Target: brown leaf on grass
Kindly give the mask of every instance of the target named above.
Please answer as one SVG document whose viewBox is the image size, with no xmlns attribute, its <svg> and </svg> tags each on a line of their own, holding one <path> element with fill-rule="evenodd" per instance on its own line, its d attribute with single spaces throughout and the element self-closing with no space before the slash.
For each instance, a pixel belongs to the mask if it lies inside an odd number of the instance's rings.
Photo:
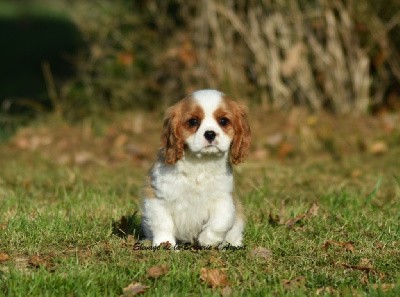
<svg viewBox="0 0 400 297">
<path fill-rule="evenodd" d="M 265 259 L 263 260 L 267 260 L 271 259 L 272 255 L 272 251 L 264 247 L 259 246 L 255 248 L 250 252 L 250 255 L 253 257 L 257 257 Z"/>
<path fill-rule="evenodd" d="M 316 291 L 316 294 L 317 296 L 324 295 L 322 296 L 331 295 L 335 294 L 336 290 L 333 288 L 329 286 L 327 287 L 318 288 Z"/>
<path fill-rule="evenodd" d="M 279 145 L 283 140 L 284 138 L 282 134 L 283 133 L 276 133 L 272 135 L 271 135 L 266 138 L 266 144 L 268 144 L 270 146 L 275 147 Z"/>
<path fill-rule="evenodd" d="M 363 172 L 359 169 L 354 169 L 351 173 L 351 177 L 354 179 L 356 179 L 362 176 Z"/>
<path fill-rule="evenodd" d="M 361 258 L 359 264 L 359 266 L 367 267 L 372 269 L 373 267 L 369 259 L 367 258 Z"/>
<path fill-rule="evenodd" d="M 300 276 L 290 280 L 283 280 L 283 285 L 284 289 L 289 290 L 296 289 L 304 286 L 305 284 L 305 280 L 306 280 L 304 276 Z"/>
<path fill-rule="evenodd" d="M 33 266 L 38 267 L 44 264 L 45 262 L 46 261 L 38 256 L 32 256 L 29 260 L 29 264 Z"/>
<path fill-rule="evenodd" d="M 29 265 L 35 268 L 44 267 L 47 269 L 52 269 L 54 265 L 50 260 L 49 257 L 45 257 L 43 258 L 39 256 L 35 255 L 35 256 L 30 257 L 29 262 L 28 260 Z"/>
<path fill-rule="evenodd" d="M 286 221 L 285 223 L 286 227 L 291 228 L 297 223 L 302 220 L 304 219 L 308 219 L 309 218 L 317 215 L 319 210 L 319 206 L 317 203 L 313 203 L 312 205 L 306 213 L 297 215 L 297 216 L 293 218 Z"/>
<path fill-rule="evenodd" d="M 213 288 L 218 287 L 224 287 L 229 285 L 229 282 L 227 274 L 223 270 L 219 269 L 215 269 L 201 268 L 200 271 L 200 279 L 206 283 L 209 286 Z"/>
<path fill-rule="evenodd" d="M 227 296 L 225 297 L 231 296 L 233 291 L 231 287 L 230 286 L 226 286 L 226 287 L 221 288 L 220 292 L 223 297 Z"/>
<path fill-rule="evenodd" d="M 382 284 L 374 284 L 371 286 L 375 289 L 379 289 L 383 291 L 384 292 L 386 292 L 396 287 L 396 284 L 392 284 L 384 283 Z"/>
<path fill-rule="evenodd" d="M 285 159 L 286 157 L 294 152 L 294 146 L 291 144 L 287 142 L 282 142 L 278 150 L 278 158 L 281 160 Z"/>
<path fill-rule="evenodd" d="M 121 297 L 125 297 L 134 296 L 138 294 L 145 293 L 146 291 L 149 287 L 140 283 L 136 282 L 132 282 L 132 283 L 127 286 L 128 287 L 123 288 L 123 294 L 119 296 Z"/>
<path fill-rule="evenodd" d="M 0 253 L 0 262 L 4 262 L 8 260 L 9 259 L 9 255 L 4 253 Z"/>
<path fill-rule="evenodd" d="M 388 145 L 383 141 L 377 141 L 373 143 L 372 143 L 369 148 L 369 152 L 374 155 L 381 155 L 387 152 L 388 150 Z"/>
<path fill-rule="evenodd" d="M 317 203 L 313 203 L 309 210 L 308 210 L 306 214 L 307 218 L 317 216 L 319 211 L 319 205 Z"/>
<path fill-rule="evenodd" d="M 74 159 L 75 164 L 80 165 L 85 165 L 89 163 L 94 160 L 94 156 L 92 152 L 86 151 L 80 151 L 76 153 L 75 152 Z"/>
<path fill-rule="evenodd" d="M 121 148 L 125 146 L 129 139 L 129 137 L 125 134 L 121 134 L 116 137 L 113 142 L 113 147 L 116 148 Z"/>
<path fill-rule="evenodd" d="M 367 273 L 363 273 L 361 277 L 360 278 L 360 283 L 365 286 L 369 284 L 368 275 Z"/>
<path fill-rule="evenodd" d="M 300 214 L 295 217 L 286 221 L 285 223 L 286 227 L 291 228 L 297 223 L 302 220 L 302 219 L 306 217 L 306 215 L 304 214 Z"/>
<path fill-rule="evenodd" d="M 133 54 L 133 53 L 125 51 L 126 52 L 121 52 L 117 54 L 116 59 L 118 63 L 119 64 L 125 66 L 129 66 L 134 62 L 135 58 Z"/>
<path fill-rule="evenodd" d="M 369 260 L 365 258 L 361 259 L 359 264 L 357 265 L 353 265 L 345 263 L 339 263 L 339 265 L 347 269 L 350 269 L 362 271 L 366 273 L 371 273 L 369 272 L 377 273 L 377 270 L 373 268 L 373 267 Z"/>
<path fill-rule="evenodd" d="M 355 251 L 354 244 L 355 243 L 351 241 L 345 242 L 340 242 L 331 240 L 327 240 L 323 245 L 323 249 L 326 250 L 331 246 L 333 245 L 334 246 L 340 247 L 346 250 L 346 251 L 353 252 Z"/>
<path fill-rule="evenodd" d="M 160 264 L 162 265 L 157 265 L 152 267 L 147 270 L 147 276 L 150 278 L 154 278 L 154 279 L 166 274 L 169 272 L 169 266 L 166 264 Z"/>
<path fill-rule="evenodd" d="M 267 159 L 269 154 L 269 151 L 267 149 L 263 148 L 257 148 L 252 154 L 252 156 L 254 160 L 263 161 Z"/>
</svg>

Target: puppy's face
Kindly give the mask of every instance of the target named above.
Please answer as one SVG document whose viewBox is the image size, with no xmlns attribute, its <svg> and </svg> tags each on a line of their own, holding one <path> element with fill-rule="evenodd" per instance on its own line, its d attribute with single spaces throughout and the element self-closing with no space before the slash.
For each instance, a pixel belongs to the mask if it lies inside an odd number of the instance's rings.
<svg viewBox="0 0 400 297">
<path fill-rule="evenodd" d="M 164 124 L 162 140 L 164 149 L 163 150 L 166 164 L 174 164 L 177 160 L 181 159 L 186 151 L 196 155 L 200 158 L 206 155 L 220 157 L 230 150 L 231 163 L 236 164 L 241 162 L 249 150 L 251 137 L 250 130 L 244 108 L 237 103 L 229 99 L 223 94 L 214 90 L 203 90 L 195 92 L 190 96 L 180 101 L 168 109 Z"/>
</svg>

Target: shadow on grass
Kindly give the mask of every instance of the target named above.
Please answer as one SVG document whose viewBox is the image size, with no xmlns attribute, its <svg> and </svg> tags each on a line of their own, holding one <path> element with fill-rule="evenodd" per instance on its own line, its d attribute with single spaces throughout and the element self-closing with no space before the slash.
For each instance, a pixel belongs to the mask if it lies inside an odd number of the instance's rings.
<svg viewBox="0 0 400 297">
<path fill-rule="evenodd" d="M 125 238 L 129 235 L 131 235 L 135 238 L 139 240 L 145 239 L 145 237 L 142 231 L 141 226 L 141 219 L 137 212 L 133 212 L 135 213 L 129 215 L 123 216 L 117 221 L 113 221 L 112 226 L 112 234 L 113 234 L 121 238 Z"/>
</svg>

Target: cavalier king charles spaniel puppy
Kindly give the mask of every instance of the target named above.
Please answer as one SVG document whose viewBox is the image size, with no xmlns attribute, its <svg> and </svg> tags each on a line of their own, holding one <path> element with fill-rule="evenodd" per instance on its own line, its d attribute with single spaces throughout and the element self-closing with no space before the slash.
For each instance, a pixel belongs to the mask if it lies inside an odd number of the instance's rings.
<svg viewBox="0 0 400 297">
<path fill-rule="evenodd" d="M 244 217 L 241 205 L 237 199 L 233 197 L 234 185 L 232 170 L 232 164 L 241 163 L 249 150 L 251 139 L 250 129 L 246 115 L 245 108 L 218 91 L 214 90 L 200 90 L 183 99 L 168 109 L 165 117 L 162 135 L 162 146 L 157 160 L 150 171 L 143 193 L 142 216 L 142 226 L 145 236 L 152 241 L 152 246 L 158 246 L 162 243 L 168 243 L 173 246 L 178 243 L 190 243 L 202 246 L 215 246 L 224 245 L 241 246 L 243 237 Z"/>
</svg>

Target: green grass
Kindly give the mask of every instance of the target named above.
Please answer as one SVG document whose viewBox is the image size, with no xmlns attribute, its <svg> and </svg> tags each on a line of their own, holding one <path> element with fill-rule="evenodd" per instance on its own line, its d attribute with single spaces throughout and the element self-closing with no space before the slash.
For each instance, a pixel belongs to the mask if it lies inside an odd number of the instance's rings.
<svg viewBox="0 0 400 297">
<path fill-rule="evenodd" d="M 4 145 L 0 149 L 1 162 L 0 179 L 0 252 L 8 255 L 10 259 L 0 262 L 0 296 L 118 296 L 132 281 L 148 285 L 147 296 L 180 296 L 191 295 L 220 296 L 220 288 L 211 288 L 200 280 L 200 268 L 224 268 L 229 278 L 232 296 L 314 296 L 318 289 L 332 287 L 334 296 L 400 296 L 400 218 L 399 149 L 395 148 L 383 156 L 373 158 L 368 155 L 347 158 L 340 161 L 309 159 L 305 162 L 292 162 L 280 163 L 271 160 L 263 164 L 248 162 L 237 169 L 238 192 L 245 206 L 248 220 L 245 233 L 246 249 L 237 251 L 134 251 L 132 238 L 122 236 L 117 227 L 131 234 L 138 232 L 139 217 L 133 214 L 139 209 L 138 191 L 146 171 L 146 167 L 138 167 L 128 163 L 108 167 L 92 164 L 80 167 L 56 165 L 35 153 L 17 152 Z M 315 201 L 320 207 L 316 215 L 300 221 L 290 228 L 282 224 L 289 219 L 306 212 Z M 169 273 L 156 279 L 147 277 L 147 268 L 164 263 L 169 265 Z M 354 252 L 333 245 L 324 249 L 324 243 L 328 240 L 353 243 Z M 254 256 L 251 250 L 260 246 L 269 249 L 273 255 L 268 259 Z M 306 278 L 299 288 L 287 288 L 283 282 L 298 277 Z M 368 259 L 371 269 L 366 272 L 356 268 L 363 259 Z M 392 288 L 384 292 L 375 288 L 376 284 L 394 284 Z M 361 176 L 351 177 L 353 169 L 361 169 Z M 37 255 L 43 262 L 37 265 L 31 260 Z M 280 220 L 271 221 L 270 215 Z M 125 224 L 121 220 L 122 215 L 126 217 Z"/>
</svg>

